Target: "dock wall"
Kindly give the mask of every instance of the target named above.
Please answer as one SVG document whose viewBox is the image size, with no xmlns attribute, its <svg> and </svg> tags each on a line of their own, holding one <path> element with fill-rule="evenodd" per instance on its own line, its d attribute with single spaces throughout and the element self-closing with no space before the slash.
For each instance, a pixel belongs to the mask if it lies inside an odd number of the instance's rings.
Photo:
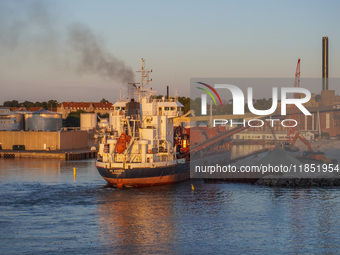
<svg viewBox="0 0 340 255">
<path fill-rule="evenodd" d="M 14 145 L 24 145 L 26 150 L 46 150 L 48 147 L 51 151 L 60 150 L 69 150 L 84 149 L 88 148 L 89 136 L 87 131 L 58 131 L 54 132 L 28 131 L 0 131 L 0 144 L 3 150 L 12 150 Z"/>
<path fill-rule="evenodd" d="M 60 149 L 63 150 L 68 150 L 83 149 L 88 148 L 89 139 L 89 135 L 87 131 L 67 131 L 65 132 L 59 132 L 60 136 Z"/>
<path fill-rule="evenodd" d="M 96 158 L 98 152 L 94 151 L 72 151 L 64 152 L 56 151 L 52 152 L 40 151 L 0 151 L 0 159 L 13 159 L 18 158 L 51 159 L 72 160 L 80 160 Z"/>
</svg>

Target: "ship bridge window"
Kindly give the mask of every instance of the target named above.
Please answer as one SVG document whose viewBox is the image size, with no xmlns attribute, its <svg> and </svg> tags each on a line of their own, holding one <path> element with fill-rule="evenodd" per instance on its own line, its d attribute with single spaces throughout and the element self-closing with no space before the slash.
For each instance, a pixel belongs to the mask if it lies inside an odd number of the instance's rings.
<svg viewBox="0 0 340 255">
<path fill-rule="evenodd" d="M 173 111 L 175 110 L 175 107 L 172 107 L 170 108 L 172 112 Z"/>
<path fill-rule="evenodd" d="M 164 107 L 165 112 L 166 111 L 169 111 L 169 107 Z"/>
<path fill-rule="evenodd" d="M 125 107 L 121 107 L 121 110 L 125 110 Z"/>
</svg>

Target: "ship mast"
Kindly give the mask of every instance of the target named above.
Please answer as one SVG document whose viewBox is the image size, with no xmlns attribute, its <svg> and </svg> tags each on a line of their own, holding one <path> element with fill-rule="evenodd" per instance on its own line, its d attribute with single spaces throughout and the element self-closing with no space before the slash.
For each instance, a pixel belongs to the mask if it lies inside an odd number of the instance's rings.
<svg viewBox="0 0 340 255">
<path fill-rule="evenodd" d="M 149 87 L 149 82 L 153 80 L 149 78 L 149 74 L 153 71 L 151 70 L 146 70 L 145 67 L 145 61 L 142 57 L 141 62 L 141 70 L 136 72 L 140 72 L 141 74 L 141 79 L 139 93 L 138 92 L 139 101 L 141 101 L 141 98 L 145 97 L 149 97 L 152 93 L 151 89 Z"/>
</svg>

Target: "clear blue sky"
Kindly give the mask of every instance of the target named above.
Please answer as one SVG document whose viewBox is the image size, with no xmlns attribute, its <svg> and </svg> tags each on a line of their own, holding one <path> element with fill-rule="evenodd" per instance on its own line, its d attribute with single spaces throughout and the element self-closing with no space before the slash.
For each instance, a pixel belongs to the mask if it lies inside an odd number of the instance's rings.
<svg viewBox="0 0 340 255">
<path fill-rule="evenodd" d="M 103 75 L 75 70 L 73 61 L 76 55 L 68 47 L 67 31 L 77 22 L 87 27 L 105 49 L 135 71 L 139 69 L 141 57 L 145 58 L 148 67 L 153 70 L 153 80 L 152 87 L 164 95 L 166 85 L 170 85 L 171 92 L 177 89 L 179 95 L 189 96 L 190 77 L 275 77 L 294 78 L 297 59 L 301 57 L 301 77 L 321 77 L 321 41 L 323 36 L 329 36 L 329 77 L 340 77 L 340 29 L 339 1 L 202 1 L 108 1 L 100 0 L 18 1 L 1 0 L 0 5 L 0 94 L 0 104 L 11 99 L 37 101 L 52 99 L 60 101 L 95 101 L 105 98 L 112 101 L 119 97 L 119 88 L 124 86 L 121 81 L 109 79 Z M 330 88 L 340 92 L 333 83 Z"/>
</svg>

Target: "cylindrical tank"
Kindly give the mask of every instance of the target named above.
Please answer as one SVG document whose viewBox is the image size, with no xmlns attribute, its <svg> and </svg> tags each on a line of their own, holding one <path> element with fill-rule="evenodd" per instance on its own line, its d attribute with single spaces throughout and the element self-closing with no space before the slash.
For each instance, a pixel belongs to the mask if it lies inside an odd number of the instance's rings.
<svg viewBox="0 0 340 255">
<path fill-rule="evenodd" d="M 14 114 L 16 118 L 17 128 L 17 130 L 25 130 L 25 114 L 28 112 L 22 112 L 18 111 L 20 112 L 15 112 Z"/>
<path fill-rule="evenodd" d="M 96 129 L 97 123 L 97 113 L 81 113 L 80 116 L 80 124 L 81 130 L 85 130 Z"/>
<path fill-rule="evenodd" d="M 58 113 L 45 110 L 41 110 L 31 113 L 26 113 L 25 116 L 25 130 L 28 131 L 32 130 L 33 131 L 57 131 L 61 130 L 62 126 L 62 115 Z"/>
</svg>

